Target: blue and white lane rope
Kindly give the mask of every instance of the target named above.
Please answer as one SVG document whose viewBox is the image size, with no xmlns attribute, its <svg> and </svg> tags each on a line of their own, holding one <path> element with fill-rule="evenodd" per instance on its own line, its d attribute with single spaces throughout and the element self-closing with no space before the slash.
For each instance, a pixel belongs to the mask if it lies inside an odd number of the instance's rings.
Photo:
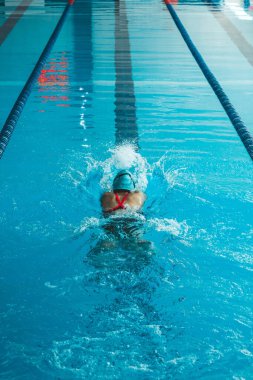
<svg viewBox="0 0 253 380">
<path fill-rule="evenodd" d="M 190 37 L 169 0 L 164 0 L 172 18 L 174 21 L 184 40 L 196 61 L 210 85 L 215 93 L 233 125 L 245 147 L 252 160 L 253 160 L 253 138 L 245 125 L 222 88 L 218 81 L 213 74 L 205 62 L 203 58 L 192 41 Z"/>
<path fill-rule="evenodd" d="M 54 30 L 36 64 L 26 83 L 21 91 L 4 124 L 0 133 L 0 160 L 4 152 L 14 130 L 25 105 L 30 94 L 33 86 L 40 74 L 41 70 L 45 64 L 47 59 L 54 44 L 62 27 L 70 8 L 73 4 L 75 0 L 69 0 Z"/>
</svg>

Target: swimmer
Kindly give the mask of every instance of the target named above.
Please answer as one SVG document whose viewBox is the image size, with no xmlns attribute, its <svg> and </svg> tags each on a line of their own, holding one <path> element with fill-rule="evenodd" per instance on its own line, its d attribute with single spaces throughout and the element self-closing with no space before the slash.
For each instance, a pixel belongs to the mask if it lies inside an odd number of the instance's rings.
<svg viewBox="0 0 253 380">
<path fill-rule="evenodd" d="M 149 256 L 152 252 L 152 243 L 143 239 L 144 232 L 144 225 L 145 217 L 141 217 L 140 212 L 143 205 L 146 199 L 146 195 L 142 192 L 137 190 L 131 173 L 127 170 L 120 170 L 117 174 L 113 181 L 112 187 L 112 191 L 104 193 L 101 197 L 101 206 L 105 217 L 118 215 L 116 218 L 108 218 L 103 227 L 105 234 L 102 238 L 100 238 L 95 247 L 91 249 L 89 254 L 92 258 L 96 254 L 100 255 L 105 252 L 122 249 L 125 251 L 137 252 L 140 254 L 145 251 Z M 126 211 L 133 211 L 137 213 L 135 215 L 126 213 Z"/>
<path fill-rule="evenodd" d="M 104 193 L 101 198 L 101 205 L 104 213 L 118 213 L 124 210 L 140 211 L 141 208 L 146 200 L 146 196 L 143 192 L 135 190 L 135 183 L 133 179 L 132 174 L 127 170 L 120 170 L 117 174 L 113 181 L 112 191 Z"/>
</svg>

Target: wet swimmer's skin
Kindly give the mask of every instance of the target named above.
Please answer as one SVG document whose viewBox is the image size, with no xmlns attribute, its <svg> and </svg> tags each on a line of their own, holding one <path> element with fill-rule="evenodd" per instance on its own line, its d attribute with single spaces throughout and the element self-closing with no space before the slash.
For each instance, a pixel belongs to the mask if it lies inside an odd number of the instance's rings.
<svg viewBox="0 0 253 380">
<path fill-rule="evenodd" d="M 146 199 L 146 196 L 143 192 L 135 190 L 135 183 L 130 172 L 126 170 L 120 170 L 117 174 L 113 181 L 113 191 L 104 193 L 101 198 L 101 204 L 103 211 L 106 215 L 110 215 L 112 213 L 119 213 L 125 210 L 134 211 L 139 211 L 142 207 Z"/>
</svg>

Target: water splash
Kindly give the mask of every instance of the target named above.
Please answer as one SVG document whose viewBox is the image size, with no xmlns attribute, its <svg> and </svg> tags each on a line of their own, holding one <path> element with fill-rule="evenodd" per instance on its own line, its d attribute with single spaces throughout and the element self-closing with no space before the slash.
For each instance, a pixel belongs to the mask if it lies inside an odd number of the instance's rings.
<svg viewBox="0 0 253 380">
<path fill-rule="evenodd" d="M 112 153 L 112 155 L 113 163 L 117 169 L 128 169 L 132 167 L 136 161 L 138 162 L 141 157 L 141 155 L 140 154 L 136 152 L 135 146 L 130 144 L 125 144 L 117 146 L 116 147 L 116 148 L 108 150 Z"/>
<path fill-rule="evenodd" d="M 103 230 L 104 224 L 108 222 L 108 218 L 101 218 L 101 211 L 99 201 L 101 192 L 111 190 L 111 184 L 116 173 L 121 169 L 129 169 L 132 173 L 135 181 L 137 185 L 137 189 L 146 192 L 148 197 L 144 209 L 145 217 L 135 212 L 127 212 L 119 218 L 134 218 L 140 220 L 140 215 L 147 231 L 155 230 L 157 232 L 166 233 L 173 238 L 184 238 L 187 233 L 188 229 L 186 222 L 178 221 L 178 216 L 171 214 L 172 209 L 163 205 L 169 205 L 172 196 L 168 197 L 168 193 L 177 188 L 184 188 L 185 180 L 185 168 L 176 168 L 171 165 L 171 161 L 168 152 L 161 157 L 158 161 L 151 164 L 137 151 L 135 146 L 131 144 L 123 144 L 107 150 L 107 157 L 104 161 L 100 161 L 90 153 L 86 155 L 84 161 L 84 168 L 83 172 L 77 171 L 74 174 L 72 167 L 68 178 L 72 181 L 72 185 L 81 189 L 84 198 L 83 203 L 87 205 L 86 212 L 86 217 L 80 221 L 74 232 L 75 237 L 81 236 L 89 230 L 96 230 L 99 236 Z M 111 220 L 118 217 L 118 215 L 111 215 Z"/>
<path fill-rule="evenodd" d="M 189 229 L 189 227 L 186 222 L 187 221 L 179 222 L 173 219 L 163 218 L 164 219 L 154 218 L 148 221 L 149 226 L 155 228 L 156 231 L 161 232 L 166 232 L 170 234 L 175 237 L 185 237 Z"/>
<path fill-rule="evenodd" d="M 145 158 L 142 157 L 140 153 L 136 152 L 136 147 L 131 144 L 122 144 L 108 150 L 110 157 L 102 163 L 104 171 L 103 176 L 100 182 L 102 188 L 106 189 L 110 189 L 112 181 L 118 171 L 124 169 L 128 169 L 131 171 L 136 184 L 137 189 L 143 191 L 147 188 L 148 181 L 147 177 L 149 169 L 149 166 Z"/>
<path fill-rule="evenodd" d="M 152 174 L 151 179 L 154 179 L 156 182 L 159 181 L 159 184 L 163 186 L 165 190 L 169 190 L 175 187 L 176 186 L 182 187 L 183 185 L 183 178 L 185 174 L 186 169 L 185 167 L 179 168 L 174 168 L 171 164 L 170 158 L 169 156 L 170 152 L 166 152 L 160 159 L 151 166 L 150 165 L 150 170 Z"/>
<path fill-rule="evenodd" d="M 99 219 L 94 217 L 85 217 L 82 222 L 80 227 L 79 227 L 73 232 L 76 234 L 81 234 L 88 230 L 88 229 L 92 228 L 96 228 L 100 226 L 100 224 L 101 224 Z"/>
</svg>

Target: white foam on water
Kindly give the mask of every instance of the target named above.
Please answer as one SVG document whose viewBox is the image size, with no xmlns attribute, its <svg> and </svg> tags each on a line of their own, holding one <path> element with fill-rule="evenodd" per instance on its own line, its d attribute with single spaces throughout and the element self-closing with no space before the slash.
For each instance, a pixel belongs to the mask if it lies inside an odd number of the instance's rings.
<svg viewBox="0 0 253 380">
<path fill-rule="evenodd" d="M 106 160 L 102 163 L 103 171 L 103 176 L 100 182 L 102 188 L 110 189 L 113 179 L 119 170 L 127 169 L 131 171 L 136 184 L 136 189 L 144 191 L 146 188 L 148 183 L 147 176 L 148 169 L 149 167 L 147 161 L 136 150 L 136 148 L 133 144 L 127 143 L 126 144 L 118 145 L 117 147 L 109 149 L 108 152 L 111 156 Z"/>
<path fill-rule="evenodd" d="M 80 226 L 74 231 L 75 234 L 82 233 L 91 228 L 95 228 L 99 226 L 101 223 L 100 219 L 95 217 L 87 217 L 83 219 Z"/>
<path fill-rule="evenodd" d="M 112 154 L 113 163 L 117 169 L 128 169 L 133 165 L 140 155 L 136 152 L 135 148 L 133 145 L 129 144 L 130 145 L 122 145 L 118 146 L 114 149 L 110 150 Z"/>
<path fill-rule="evenodd" d="M 45 286 L 49 288 L 57 288 L 58 286 L 59 285 L 54 285 L 52 284 L 48 281 L 44 283 Z"/>
<path fill-rule="evenodd" d="M 122 220 L 126 219 L 127 221 L 129 218 L 133 218 L 137 221 L 141 221 L 144 222 L 146 221 L 146 217 L 138 212 L 131 209 L 127 209 L 122 212 L 123 213 L 118 213 L 110 215 L 108 219 L 107 217 L 107 220 L 118 220 L 116 219 Z"/>
<path fill-rule="evenodd" d="M 252 351 L 251 353 L 248 349 L 243 349 L 239 351 L 243 354 L 243 355 L 253 357 Z"/>
<path fill-rule="evenodd" d="M 176 237 L 181 237 L 179 238 L 185 237 L 189 229 L 188 225 L 187 225 L 186 221 L 179 222 L 173 219 L 164 218 L 162 219 L 158 218 L 154 218 L 148 221 L 149 226 L 153 227 L 159 232 L 166 232 Z"/>
<path fill-rule="evenodd" d="M 153 372 L 153 371 L 148 365 L 144 363 L 141 363 L 137 366 L 133 366 L 131 365 L 128 367 L 136 371 L 149 372 Z"/>
</svg>

